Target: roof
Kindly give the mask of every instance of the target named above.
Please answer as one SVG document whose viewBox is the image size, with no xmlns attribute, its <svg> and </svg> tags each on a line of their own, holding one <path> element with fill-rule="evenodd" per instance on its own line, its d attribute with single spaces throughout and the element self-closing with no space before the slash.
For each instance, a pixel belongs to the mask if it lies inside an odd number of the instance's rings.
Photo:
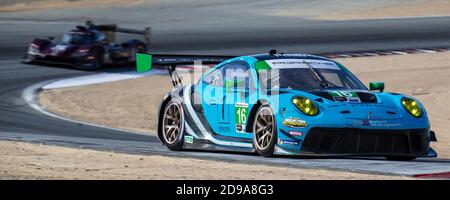
<svg viewBox="0 0 450 200">
<path fill-rule="evenodd" d="M 329 59 L 324 57 L 308 54 L 288 54 L 278 53 L 276 54 L 262 54 L 248 55 L 252 57 L 253 57 L 259 61 L 264 60 L 283 59 L 312 59 L 323 60 L 332 61 Z"/>
</svg>

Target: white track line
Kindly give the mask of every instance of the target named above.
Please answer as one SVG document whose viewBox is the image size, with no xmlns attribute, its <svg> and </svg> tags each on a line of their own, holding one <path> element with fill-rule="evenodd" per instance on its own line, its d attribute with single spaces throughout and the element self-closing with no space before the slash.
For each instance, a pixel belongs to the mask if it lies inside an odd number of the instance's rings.
<svg viewBox="0 0 450 200">
<path fill-rule="evenodd" d="M 41 113 L 49 116 L 55 118 L 63 120 L 81 124 L 104 128 L 117 131 L 133 133 L 143 135 L 149 135 L 146 133 L 140 132 L 110 127 L 108 126 L 95 124 L 76 120 L 68 118 L 49 112 L 40 106 L 40 105 L 36 100 L 36 96 L 43 86 L 55 81 L 56 80 L 49 80 L 51 81 L 46 81 L 35 84 L 32 85 L 23 90 L 22 95 L 22 97 L 30 107 Z"/>
<path fill-rule="evenodd" d="M 155 69 L 145 73 L 139 73 L 134 71 L 130 71 L 117 73 L 113 73 L 107 72 L 95 74 L 87 75 L 63 79 L 55 81 L 44 86 L 42 88 L 46 90 L 51 89 L 70 87 L 89 85 L 109 82 L 116 81 L 131 79 L 147 76 L 165 74 L 167 71 L 160 69 Z"/>
</svg>

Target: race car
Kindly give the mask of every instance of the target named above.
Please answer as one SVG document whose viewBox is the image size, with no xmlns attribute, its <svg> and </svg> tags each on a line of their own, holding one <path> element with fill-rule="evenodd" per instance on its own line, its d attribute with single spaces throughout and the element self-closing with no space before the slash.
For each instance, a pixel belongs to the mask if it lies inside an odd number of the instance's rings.
<svg viewBox="0 0 450 200">
<path fill-rule="evenodd" d="M 383 157 L 389 160 L 412 160 L 418 157 L 436 157 L 437 153 L 430 147 L 430 141 L 437 141 L 435 133 L 430 130 L 430 125 L 425 108 L 418 100 L 410 96 L 391 92 L 384 92 L 384 82 L 371 82 L 368 88 L 342 64 L 323 57 L 306 54 L 284 54 L 271 51 L 267 54 L 250 55 L 232 58 L 228 57 L 217 57 L 137 54 L 137 68 L 140 72 L 149 70 L 154 66 L 168 66 L 175 87 L 163 99 L 159 110 L 157 134 L 160 141 L 172 150 L 193 149 L 247 152 L 255 152 L 263 156 L 283 155 L 344 156 Z M 220 63 L 201 76 L 201 79 L 192 84 L 182 85 L 176 71 L 177 66 L 191 64 L 195 61 L 204 61 L 204 63 Z"/>
<path fill-rule="evenodd" d="M 138 30 L 119 28 L 116 24 L 96 25 L 90 21 L 86 21 L 86 26 L 78 26 L 74 29 L 64 33 L 60 42 L 54 42 L 54 38 L 50 37 L 46 39 L 34 39 L 29 46 L 27 53 L 24 57 L 23 63 L 53 63 L 69 65 L 81 69 L 88 70 L 92 70 L 100 68 L 105 65 L 112 64 L 126 64 L 135 62 L 135 53 L 143 53 L 147 52 L 150 39 L 150 27 L 143 30 Z M 120 44 L 115 43 L 115 32 L 144 35 L 145 42 L 138 40 L 132 39 Z"/>
</svg>

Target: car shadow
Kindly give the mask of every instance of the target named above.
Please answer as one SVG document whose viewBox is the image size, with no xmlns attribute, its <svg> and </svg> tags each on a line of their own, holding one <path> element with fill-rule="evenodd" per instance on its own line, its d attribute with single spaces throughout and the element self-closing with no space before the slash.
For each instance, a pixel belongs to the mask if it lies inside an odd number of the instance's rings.
<svg viewBox="0 0 450 200">
<path fill-rule="evenodd" d="M 301 155 L 275 155 L 272 157 L 267 157 L 267 159 L 275 158 L 279 158 L 297 160 L 332 160 L 330 159 L 339 160 L 356 160 L 376 161 L 397 162 L 422 163 L 439 163 L 450 164 L 450 159 L 440 158 L 431 158 L 425 157 L 410 161 L 393 161 L 387 160 L 383 157 L 372 157 L 350 156 L 329 156 Z M 187 150 L 183 150 L 184 152 L 207 153 L 212 153 L 232 155 L 258 156 L 260 156 L 256 153 L 248 152 L 237 152 L 221 150 L 199 150 L 189 149 Z"/>
</svg>

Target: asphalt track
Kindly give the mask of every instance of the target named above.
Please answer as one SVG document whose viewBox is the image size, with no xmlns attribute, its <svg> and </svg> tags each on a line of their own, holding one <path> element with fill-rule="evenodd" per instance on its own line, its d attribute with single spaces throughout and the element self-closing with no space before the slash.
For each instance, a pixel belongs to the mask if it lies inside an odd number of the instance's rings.
<svg viewBox="0 0 450 200">
<path fill-rule="evenodd" d="M 36 35 L 56 35 L 74 24 L 59 22 L 39 22 L 15 20 L 0 21 L 0 139 L 23 141 L 92 149 L 107 150 L 136 154 L 153 154 L 188 157 L 256 164 L 279 165 L 304 168 L 320 168 L 382 174 L 411 175 L 444 172 L 450 171 L 450 160 L 442 159 L 421 159 L 411 162 L 396 162 L 377 159 L 355 158 L 351 159 L 337 158 L 275 158 L 269 159 L 251 155 L 243 155 L 224 153 L 198 152 L 170 152 L 159 143 L 155 137 L 142 134 L 104 128 L 61 119 L 46 115 L 30 107 L 23 97 L 24 90 L 32 85 L 47 81 L 93 73 L 64 68 L 26 65 L 20 63 L 20 58 L 26 50 L 26 44 Z M 183 32 L 156 32 L 152 43 L 154 52 L 212 53 L 225 54 L 243 54 L 260 52 L 272 48 L 277 48 L 287 52 L 325 53 L 355 51 L 359 51 L 450 46 L 450 17 L 438 17 L 436 18 L 421 18 L 369 20 L 338 22 L 307 22 L 295 27 L 257 28 L 228 31 L 203 31 L 187 30 Z M 128 70 L 123 68 L 110 68 L 102 71 Z"/>
</svg>

